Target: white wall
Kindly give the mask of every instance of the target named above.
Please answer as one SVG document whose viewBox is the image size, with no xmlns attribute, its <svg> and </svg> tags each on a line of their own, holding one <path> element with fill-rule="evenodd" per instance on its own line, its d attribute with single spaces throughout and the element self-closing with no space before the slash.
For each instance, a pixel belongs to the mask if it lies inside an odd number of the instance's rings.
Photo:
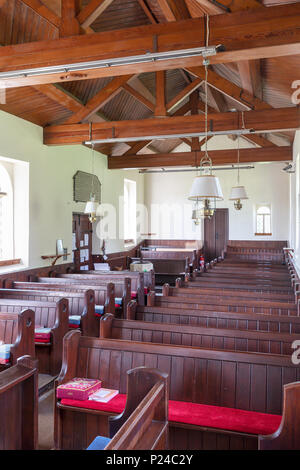
<svg viewBox="0 0 300 470">
<path fill-rule="evenodd" d="M 293 151 L 293 161 L 294 165 L 295 173 L 290 175 L 290 235 L 289 239 L 290 245 L 295 251 L 294 255 L 297 269 L 300 276 L 300 131 L 297 131 L 294 142 Z"/>
<path fill-rule="evenodd" d="M 215 171 L 214 174 L 219 177 L 225 201 L 217 202 L 217 208 L 229 208 L 229 239 L 234 240 L 288 240 L 289 236 L 289 175 L 282 171 L 285 163 L 269 163 L 267 164 L 255 164 L 255 169 L 240 171 L 240 184 L 245 185 L 249 199 L 243 202 L 243 207 L 241 211 L 236 211 L 233 206 L 233 202 L 229 200 L 231 187 L 237 184 L 237 170 Z M 183 173 L 145 174 L 145 203 L 149 209 L 153 203 L 164 202 L 169 205 L 176 204 L 181 207 L 185 204 L 189 204 L 188 198 L 189 192 L 195 173 L 189 172 L 181 172 Z M 255 206 L 262 203 L 271 204 L 272 212 L 272 237 L 265 236 L 261 237 L 255 236 Z M 237 155 L 237 143 L 225 136 L 216 136 L 208 142 L 208 150 L 232 148 Z M 188 226 L 185 233 L 180 225 L 177 230 L 170 230 L 172 238 L 185 239 L 192 237 Z M 240 148 L 252 146 L 240 138 Z M 161 238 L 170 238 L 168 231 L 164 230 L 161 233 Z M 184 143 L 176 151 L 189 151 Z M 196 234 L 200 240 L 202 235 L 201 230 Z"/>
<path fill-rule="evenodd" d="M 0 156 L 23 161 L 29 163 L 29 224 L 30 228 L 29 237 L 29 249 L 28 266 L 36 267 L 49 265 L 49 261 L 43 261 L 40 255 L 50 255 L 56 253 L 56 239 L 63 239 L 64 245 L 70 251 L 72 247 L 72 212 L 83 212 L 86 204 L 73 202 L 73 176 L 77 170 L 91 172 L 92 162 L 92 151 L 84 146 L 62 146 L 48 147 L 43 145 L 43 128 L 6 113 L 0 111 Z M 119 215 L 119 196 L 123 196 L 124 178 L 128 178 L 137 182 L 137 201 L 143 204 L 144 196 L 144 177 L 136 171 L 115 171 L 107 170 L 107 157 L 95 152 L 95 173 L 102 184 L 102 202 L 112 204 L 116 207 L 117 215 Z M 107 252 L 124 251 L 124 242 L 120 237 L 107 243 Z M 100 240 L 94 239 L 95 244 L 94 249 L 96 253 L 100 251 Z M 67 260 L 71 262 L 71 256 Z"/>
</svg>

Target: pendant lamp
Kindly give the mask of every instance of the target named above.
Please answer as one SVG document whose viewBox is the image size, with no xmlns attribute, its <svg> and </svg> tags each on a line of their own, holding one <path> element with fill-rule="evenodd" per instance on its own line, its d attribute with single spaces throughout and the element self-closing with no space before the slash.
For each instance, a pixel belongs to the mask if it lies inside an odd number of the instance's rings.
<svg viewBox="0 0 300 470">
<path fill-rule="evenodd" d="M 84 213 L 89 215 L 89 221 L 92 223 L 96 221 L 96 213 L 99 206 L 99 203 L 95 200 L 94 187 L 94 144 L 92 144 L 92 186 L 90 196 L 90 200 L 88 201 L 87 202 Z"/>
<path fill-rule="evenodd" d="M 239 185 L 240 180 L 239 173 L 240 154 L 239 149 L 240 151 L 239 140 L 239 136 L 238 139 L 238 172 L 237 185 L 232 187 L 232 188 L 229 200 L 233 200 L 234 202 L 234 206 L 236 210 L 240 210 L 242 209 L 242 205 L 241 200 L 245 200 L 249 198 L 248 197 L 244 186 Z"/>
<path fill-rule="evenodd" d="M 200 174 L 196 176 L 193 182 L 188 199 L 194 201 L 196 204 L 192 218 L 196 221 L 195 217 L 201 215 L 202 218 L 210 218 L 213 216 L 215 208 L 215 204 L 217 200 L 223 200 L 223 194 L 219 180 L 216 176 L 212 174 L 212 161 L 208 154 L 207 148 L 208 134 L 208 92 L 207 88 L 208 84 L 208 68 L 209 62 L 206 58 L 203 62 L 205 69 L 205 156 L 201 159 L 199 170 Z M 202 204 L 202 209 L 199 211 L 198 205 L 201 200 Z M 209 24 L 207 24 L 207 30 L 209 33 Z M 207 47 L 208 45 L 208 33 L 207 35 Z M 207 23 L 209 18 L 207 14 Z"/>
</svg>

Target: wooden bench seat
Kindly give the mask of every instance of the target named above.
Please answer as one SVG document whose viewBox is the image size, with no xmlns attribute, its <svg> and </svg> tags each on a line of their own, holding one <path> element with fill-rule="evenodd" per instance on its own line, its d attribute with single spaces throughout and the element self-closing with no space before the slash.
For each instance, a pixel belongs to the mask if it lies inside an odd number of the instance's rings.
<svg viewBox="0 0 300 470">
<path fill-rule="evenodd" d="M 16 364 L 18 358 L 29 354 L 33 359 L 35 356 L 35 344 L 34 340 L 35 322 L 35 313 L 31 310 L 27 309 L 22 311 L 19 313 L 6 313 L 0 312 L 0 343 L 7 345 L 11 345 L 9 349 L 9 356 L 8 360 L 0 364 L 0 370 L 2 370 Z"/>
<path fill-rule="evenodd" d="M 163 307 L 146 307 L 138 306 L 133 302 L 128 306 L 127 319 L 138 320 L 159 323 L 175 323 L 183 325 L 192 325 L 213 328 L 250 330 L 257 331 L 271 331 L 285 333 L 300 333 L 300 317 L 296 316 L 289 316 L 248 313 L 225 312 L 188 309 L 174 309 Z"/>
<path fill-rule="evenodd" d="M 69 331 L 69 317 L 68 300 L 63 298 L 56 302 L 40 302 L 32 300 L 25 300 L 0 298 L 0 311 L 4 313 L 20 313 L 25 309 L 29 309 L 33 311 L 35 315 L 35 327 L 40 326 L 44 328 L 50 329 L 50 342 L 44 343 L 35 342 L 35 355 L 38 361 L 39 372 L 52 375 L 57 375 L 60 370 L 62 361 L 62 344 L 64 335 Z"/>
<path fill-rule="evenodd" d="M 23 356 L 17 359 L 17 363 L 8 369 L 0 373 L 0 450 L 36 450 L 38 446 L 38 374 L 37 361 L 29 356 Z"/>
<path fill-rule="evenodd" d="M 74 331 L 67 334 L 64 340 L 63 373 L 65 378 L 85 376 L 102 379 L 104 387 L 118 390 L 122 394 L 126 394 L 126 385 L 124 381 L 124 373 L 133 367 L 143 366 L 156 368 L 169 375 L 169 425 L 171 449 L 193 449 L 196 441 L 198 450 L 203 448 L 203 434 L 210 443 L 210 449 L 222 448 L 221 441 L 232 448 L 258 448 L 258 435 L 246 429 L 247 424 L 252 426 L 262 422 L 262 414 L 276 415 L 272 418 L 274 432 L 281 421 L 283 385 L 299 380 L 300 373 L 299 368 L 291 363 L 290 358 L 270 354 L 221 351 L 179 346 L 118 340 L 98 339 L 80 336 L 80 332 Z M 60 419 L 55 420 L 55 434 L 61 437 L 60 448 L 67 449 L 82 447 L 90 442 L 92 431 L 102 429 L 101 435 L 108 435 L 108 417 L 111 413 L 106 405 L 105 410 L 94 409 L 91 403 L 89 408 L 79 408 L 76 403 L 64 402 L 59 406 Z M 225 407 L 223 422 L 228 424 L 228 414 L 233 417 L 236 412 L 239 416 L 231 430 L 216 426 L 214 418 L 221 408 Z M 196 418 L 191 410 L 196 404 L 216 407 L 211 416 L 198 409 L 199 422 L 191 424 L 190 420 Z M 250 421 L 247 417 L 241 418 L 245 411 L 259 413 Z M 200 420 L 204 418 L 211 418 L 210 423 Z M 216 445 L 216 434 L 221 438 Z M 266 433 L 271 431 L 270 425 Z M 119 395 L 119 407 L 121 399 Z"/>
<path fill-rule="evenodd" d="M 285 333 L 258 331 L 201 327 L 190 325 L 158 323 L 132 320 L 116 319 L 112 314 L 106 314 L 100 321 L 100 338 L 117 339 L 166 344 L 170 344 L 222 350 L 253 352 L 258 352 L 291 356 L 293 352 L 292 343 L 299 338 L 299 335 Z"/>
</svg>

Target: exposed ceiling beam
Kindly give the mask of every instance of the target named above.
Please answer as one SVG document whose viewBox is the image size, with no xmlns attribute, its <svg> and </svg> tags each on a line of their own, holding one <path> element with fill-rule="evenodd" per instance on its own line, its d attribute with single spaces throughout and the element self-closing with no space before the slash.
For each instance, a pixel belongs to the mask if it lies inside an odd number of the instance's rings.
<svg viewBox="0 0 300 470">
<path fill-rule="evenodd" d="M 155 116 L 160 117 L 164 117 L 167 115 L 166 102 L 166 73 L 163 69 L 163 71 L 160 71 L 156 72 L 155 76 L 156 90 L 156 97 Z"/>
<path fill-rule="evenodd" d="M 270 109 L 273 107 L 257 97 L 246 92 L 242 88 L 238 86 L 226 79 L 222 77 L 215 72 L 209 68 L 208 77 L 208 81 L 209 85 L 215 88 L 232 99 L 236 101 L 247 109 Z M 205 80 L 205 71 L 204 67 L 195 67 L 186 69 L 196 76 Z"/>
<path fill-rule="evenodd" d="M 59 29 L 59 33 L 60 37 L 65 37 L 79 35 L 81 30 L 81 26 L 76 16 L 77 12 L 78 5 L 77 0 L 61 0 L 61 25 Z"/>
<path fill-rule="evenodd" d="M 153 14 L 151 10 L 146 2 L 146 0 L 138 0 L 139 3 L 142 8 L 152 24 L 157 24 L 158 22 Z"/>
<path fill-rule="evenodd" d="M 128 156 L 127 158 L 116 156 L 108 158 L 108 169 L 132 169 L 145 168 L 185 166 L 196 166 L 196 161 L 199 165 L 201 159 L 206 153 L 202 151 L 178 152 L 162 154 L 154 154 L 152 155 L 144 154 Z M 293 158 L 291 145 L 284 147 L 254 148 L 246 149 L 240 149 L 240 163 L 274 162 L 281 161 L 291 161 Z M 212 160 L 214 166 L 228 164 L 237 164 L 236 151 L 232 149 L 224 150 L 211 150 L 209 154 Z"/>
<path fill-rule="evenodd" d="M 83 29 L 85 29 L 89 27 L 105 10 L 112 2 L 114 0 L 90 0 L 88 4 L 81 10 L 77 17 L 78 20 Z"/>
<path fill-rule="evenodd" d="M 159 46 L 157 52 L 179 50 L 203 46 L 205 38 L 205 27 L 203 19 L 192 19 L 179 22 L 171 22 L 166 24 L 150 25 L 109 32 L 105 32 L 47 41 L 36 42 L 3 47 L 0 51 L 0 72 L 48 66 L 72 64 L 82 62 L 82 59 L 94 60 L 115 58 L 121 56 L 143 55 Z M 275 57 L 298 54 L 300 45 L 300 3 L 222 15 L 210 16 L 211 44 L 223 44 L 227 50 L 209 58 L 211 63 L 220 63 L 237 62 L 241 60 Z M 81 71 L 54 73 L 3 80 L 1 86 L 25 86 L 35 84 L 80 80 L 99 77 L 125 75 L 159 70 L 191 67 L 202 64 L 202 57 L 198 56 L 125 65 Z M 234 30 L 234 38 L 231 31 Z"/>
<path fill-rule="evenodd" d="M 188 9 L 186 5 L 184 0 L 156 0 L 159 5 L 167 21 L 177 21 L 190 18 L 189 10 Z"/>
<path fill-rule="evenodd" d="M 244 90 L 248 93 L 261 99 L 262 97 L 262 87 L 260 69 L 260 61 L 258 60 L 256 61 L 241 61 L 237 63 L 238 68 L 241 80 L 243 90 Z"/>
<path fill-rule="evenodd" d="M 142 140 L 153 140 L 157 138 L 175 138 L 180 136 L 184 137 L 205 132 L 205 122 L 204 115 L 200 115 L 186 116 L 166 117 L 163 119 L 151 118 L 143 120 L 114 121 L 101 124 L 95 123 L 92 127 L 93 140 L 111 141 L 115 142 L 122 141 L 128 142 L 131 138 L 135 141 Z M 287 108 L 253 111 L 247 111 L 243 113 L 238 112 L 218 113 L 209 115 L 209 126 L 210 132 L 214 133 L 218 132 L 234 134 L 242 129 L 242 122 L 244 121 L 245 129 L 251 130 L 256 133 L 261 133 L 285 131 L 292 131 L 300 129 L 300 108 L 291 108 Z M 79 144 L 90 140 L 90 129 L 88 124 L 76 124 L 72 125 L 51 126 L 44 129 L 44 143 L 47 145 L 58 145 Z"/>
<path fill-rule="evenodd" d="M 130 75 L 126 76 L 116 77 L 104 87 L 92 98 L 88 102 L 84 107 L 85 108 L 80 110 L 68 119 L 64 124 L 74 124 L 86 121 L 89 117 L 95 113 L 102 107 L 118 93 L 119 93 L 124 85 L 124 84 L 133 76 Z"/>
<path fill-rule="evenodd" d="M 61 24 L 61 18 L 58 16 L 51 10 L 46 6 L 39 0 L 21 0 L 21 2 L 30 8 L 36 13 L 44 19 L 50 23 L 58 28 L 60 28 Z M 1 2 L 0 0 L 0 7 L 4 5 L 7 1 Z"/>
<path fill-rule="evenodd" d="M 166 107 L 168 112 L 169 112 L 179 104 L 185 99 L 190 96 L 193 92 L 199 88 L 203 82 L 203 80 L 199 78 L 198 78 L 191 82 L 182 90 L 171 100 L 168 102 Z"/>
<path fill-rule="evenodd" d="M 155 108 L 155 105 L 141 94 L 135 89 L 127 83 L 125 83 L 122 87 L 125 91 L 135 98 L 141 103 L 149 109 L 154 112 Z"/>
<path fill-rule="evenodd" d="M 83 104 L 78 100 L 73 97 L 64 90 L 54 85 L 37 85 L 32 87 L 47 96 L 49 98 L 63 106 L 68 109 L 74 113 L 78 112 L 85 108 Z"/>
</svg>

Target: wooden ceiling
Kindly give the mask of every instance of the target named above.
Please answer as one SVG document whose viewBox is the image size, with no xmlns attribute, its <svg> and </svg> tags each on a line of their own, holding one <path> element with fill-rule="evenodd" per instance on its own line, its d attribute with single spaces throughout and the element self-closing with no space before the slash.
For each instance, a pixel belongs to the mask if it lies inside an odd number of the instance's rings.
<svg viewBox="0 0 300 470">
<path fill-rule="evenodd" d="M 203 80 L 204 67 L 198 66 L 157 71 L 134 73 L 117 77 L 112 76 L 19 87 L 6 88 L 6 104 L 1 104 L 0 109 L 46 128 L 46 133 L 57 127 L 90 122 L 100 126 L 119 121 L 147 121 L 153 117 L 162 121 L 169 116 L 186 117 L 196 114 L 203 118 L 205 98 Z M 223 15 L 227 17 L 241 12 L 268 10 L 280 5 L 294 5 L 300 1 L 267 0 L 164 0 L 0 0 L 0 46 L 0 55 L 9 46 L 42 41 L 55 41 L 63 37 L 79 35 L 83 36 L 119 30 L 124 32 L 126 38 L 127 28 L 143 27 L 149 25 L 172 24 L 178 21 L 201 18 L 205 16 Z M 213 64 L 209 68 L 208 106 L 209 113 L 224 113 L 232 112 L 236 115 L 243 111 L 268 110 L 275 108 L 295 108 L 291 100 L 292 90 L 291 85 L 294 80 L 300 80 L 300 54 L 249 60 Z M 189 160 L 195 161 L 195 152 L 200 152 L 203 145 L 201 138 L 174 138 L 130 142 L 97 144 L 96 149 L 110 156 L 109 168 L 121 168 L 120 159 L 113 158 L 123 156 L 124 168 L 153 166 L 149 161 L 155 153 L 155 166 L 161 166 L 159 160 L 173 166 L 185 164 Z M 289 129 L 283 126 L 270 132 L 247 136 L 248 146 L 267 147 L 265 162 L 271 158 L 270 148 L 280 146 L 289 147 L 283 151 L 283 161 L 292 157 L 290 147 L 297 125 Z M 184 142 L 191 149 L 182 160 L 174 154 L 166 156 Z M 264 154 L 260 151 L 260 161 L 264 161 Z M 274 159 L 279 159 L 278 151 Z"/>
</svg>

